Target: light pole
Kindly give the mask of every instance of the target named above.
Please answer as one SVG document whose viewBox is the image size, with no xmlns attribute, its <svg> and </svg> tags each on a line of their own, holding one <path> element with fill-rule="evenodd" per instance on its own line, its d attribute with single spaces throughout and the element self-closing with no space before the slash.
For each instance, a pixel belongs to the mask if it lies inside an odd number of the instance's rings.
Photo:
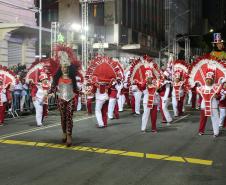
<svg viewBox="0 0 226 185">
<path fill-rule="evenodd" d="M 42 58 L 42 0 L 39 0 L 39 60 L 43 59 Z"/>
</svg>

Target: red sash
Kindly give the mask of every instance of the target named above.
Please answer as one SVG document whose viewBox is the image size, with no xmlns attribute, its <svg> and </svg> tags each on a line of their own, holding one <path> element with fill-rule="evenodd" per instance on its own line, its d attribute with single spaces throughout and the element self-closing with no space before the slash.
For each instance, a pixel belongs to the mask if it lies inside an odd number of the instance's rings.
<svg viewBox="0 0 226 185">
<path fill-rule="evenodd" d="M 219 88 L 220 87 L 216 86 L 214 87 L 210 90 L 206 90 L 204 87 L 198 88 L 197 89 L 197 90 L 200 94 L 202 97 L 205 104 L 205 116 L 211 116 L 211 103 L 214 96 L 217 92 L 218 92 Z"/>
<path fill-rule="evenodd" d="M 152 85 L 152 86 L 147 87 L 148 93 L 148 100 L 147 107 L 151 109 L 153 108 L 155 94 L 156 92 L 156 87 Z"/>
</svg>

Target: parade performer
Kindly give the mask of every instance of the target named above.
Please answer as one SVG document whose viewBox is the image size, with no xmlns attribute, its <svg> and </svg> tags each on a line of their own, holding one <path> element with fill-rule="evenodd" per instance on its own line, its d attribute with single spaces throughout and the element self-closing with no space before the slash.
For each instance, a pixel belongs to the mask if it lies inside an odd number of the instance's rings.
<svg viewBox="0 0 226 185">
<path fill-rule="evenodd" d="M 0 76 L 0 126 L 2 126 L 4 121 L 5 113 L 7 98 L 6 94 L 6 90 L 4 86 L 3 85 L 3 78 L 4 77 Z"/>
<path fill-rule="evenodd" d="M 225 65 L 224 63 L 219 61 L 213 60 L 210 58 L 202 57 L 204 58 L 198 58 L 192 65 L 192 67 L 189 80 L 190 85 L 194 87 L 195 83 L 198 83 L 202 86 L 197 87 L 197 93 L 199 93 L 202 98 L 201 107 L 200 122 L 199 131 L 199 135 L 203 135 L 204 133 L 207 120 L 208 117 L 211 117 L 212 124 L 214 137 L 217 137 L 219 134 L 219 125 L 220 121 L 218 109 L 218 100 L 221 98 L 218 96 L 221 86 L 219 85 L 222 78 L 223 79 L 224 79 L 226 75 L 226 70 Z"/>
<path fill-rule="evenodd" d="M 132 94 L 131 103 L 133 113 L 135 116 L 140 115 L 140 108 L 141 100 L 143 92 L 142 85 L 146 78 L 145 73 L 145 68 L 148 67 L 149 63 L 153 61 L 152 60 L 149 56 L 146 55 L 142 57 L 143 58 L 133 60 L 131 64 L 130 69 L 128 80 L 128 84 L 131 84 L 131 86 L 130 86 Z"/>
<path fill-rule="evenodd" d="M 11 93 L 10 88 L 15 85 L 16 81 L 15 74 L 11 71 L 7 69 L 7 68 L 0 65 L 0 126 L 2 126 L 4 122 L 5 117 L 5 113 L 7 105 L 9 105 L 10 106 L 12 101 L 12 97 Z"/>
<path fill-rule="evenodd" d="M 92 91 L 93 86 L 92 85 L 91 80 L 86 83 L 84 89 L 85 87 L 84 93 L 86 97 L 87 109 L 88 114 L 90 114 L 91 116 L 92 112 L 92 101 L 94 97 L 93 90 Z"/>
<path fill-rule="evenodd" d="M 130 85 L 128 82 L 128 78 L 130 73 L 129 69 L 126 69 L 125 74 L 124 72 L 125 78 L 125 79 L 123 83 L 123 87 L 122 92 L 125 98 L 125 100 L 127 104 L 127 106 L 129 106 L 130 108 L 131 104 L 129 95 L 129 91 Z"/>
<path fill-rule="evenodd" d="M 226 53 L 224 49 L 225 49 L 224 46 L 224 41 L 222 40 L 221 33 L 214 33 L 213 36 L 214 41 L 212 43 L 214 47 L 213 51 L 210 54 L 210 55 L 212 59 L 221 60 L 226 60 Z"/>
<path fill-rule="evenodd" d="M 184 101 L 186 94 L 187 84 L 188 84 L 186 76 L 187 78 L 188 74 L 188 66 L 185 61 L 181 60 L 177 60 L 173 62 L 173 71 L 172 94 L 172 102 L 174 114 L 174 117 L 182 116 L 183 113 Z"/>
<path fill-rule="evenodd" d="M 220 90 L 220 95 L 219 93 L 220 97 L 219 105 L 220 113 L 220 121 L 219 125 L 220 127 L 224 126 L 226 114 L 226 79 L 223 79 L 222 84 L 222 86 Z"/>
<path fill-rule="evenodd" d="M 123 93 L 123 89 L 124 85 L 122 80 L 118 78 L 119 79 L 116 79 L 117 82 L 116 87 L 118 94 L 117 93 L 118 99 L 117 97 L 118 110 L 119 112 L 123 112 L 124 109 L 125 97 Z"/>
<path fill-rule="evenodd" d="M 150 114 L 151 116 L 151 131 L 153 132 L 157 132 L 156 123 L 157 119 L 157 115 L 158 109 L 157 111 L 159 101 L 158 96 L 159 96 L 157 91 L 159 87 L 160 73 L 156 64 L 155 64 L 147 68 L 146 69 L 146 80 L 144 83 L 144 95 L 143 102 L 144 112 L 142 116 L 142 122 L 141 131 L 146 131 L 146 127 L 149 117 Z"/>
<path fill-rule="evenodd" d="M 161 82 L 160 87 L 158 91 L 158 92 L 160 96 L 160 109 L 162 116 L 162 123 L 167 123 L 167 125 L 171 125 L 169 124 L 173 121 L 168 109 L 169 99 L 170 95 L 171 97 L 172 85 L 171 87 L 172 83 L 170 80 L 170 73 L 166 70 L 165 70 L 162 75 L 163 80 L 162 78 Z"/>
<path fill-rule="evenodd" d="M 78 90 L 77 87 L 76 79 L 77 73 L 80 68 L 80 63 L 75 57 L 72 49 L 63 45 L 58 45 L 56 48 L 56 60 L 60 65 L 56 73 L 53 78 L 53 81 L 50 93 L 55 92 L 57 92 L 58 98 L 58 107 L 60 112 L 61 118 L 61 123 L 63 134 L 62 142 L 66 142 L 66 146 L 70 147 L 72 144 L 72 138 L 73 120 L 74 100 L 75 92 Z"/>
<path fill-rule="evenodd" d="M 118 83 L 116 79 L 112 79 L 112 80 L 109 87 L 109 96 L 108 113 L 108 118 L 110 119 L 114 119 L 114 113 L 116 113 L 115 116 L 116 119 L 119 119 L 119 115 L 118 104 L 117 99 L 119 98 L 120 88 L 121 85 L 119 84 Z"/>
<path fill-rule="evenodd" d="M 47 74 L 46 74 L 43 72 L 42 72 L 39 77 L 39 83 L 33 85 L 31 89 L 31 93 L 32 99 L 36 112 L 36 122 L 38 127 L 42 126 L 43 124 L 43 120 L 46 115 L 47 117 L 48 109 L 48 92 L 50 88 L 50 83 L 49 83 Z"/>
<path fill-rule="evenodd" d="M 98 128 L 102 128 L 107 127 L 107 118 L 108 106 L 109 94 L 108 96 L 109 89 L 111 85 L 112 79 L 118 79 L 116 78 L 124 79 L 124 72 L 118 60 L 115 60 L 106 56 L 96 56 L 90 63 L 90 64 L 86 72 L 85 78 L 87 81 L 91 79 L 93 87 L 92 93 L 95 94 L 96 103 L 95 108 L 95 114 L 97 121 L 97 126 Z"/>
</svg>

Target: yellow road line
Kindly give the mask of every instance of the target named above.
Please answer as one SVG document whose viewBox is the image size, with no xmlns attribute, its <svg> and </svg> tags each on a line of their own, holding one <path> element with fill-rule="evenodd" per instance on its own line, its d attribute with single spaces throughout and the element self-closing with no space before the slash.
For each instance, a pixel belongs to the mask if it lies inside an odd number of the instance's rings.
<svg viewBox="0 0 226 185">
<path fill-rule="evenodd" d="M 30 133 L 37 131 L 44 130 L 50 128 L 56 127 L 61 125 L 59 122 L 58 123 L 45 126 L 36 128 L 29 129 L 25 130 L 12 133 L 4 135 L 1 136 L 0 139 L 5 139 L 16 136 L 25 134 Z M 96 116 L 90 116 L 92 117 L 88 117 L 75 120 L 75 122 L 76 122 L 89 119 L 94 117 Z"/>
<path fill-rule="evenodd" d="M 24 141 L 14 140 L 0 140 L 0 143 L 4 144 L 17 145 L 28 146 L 39 147 L 50 148 L 61 149 L 65 149 L 75 151 L 79 151 L 95 153 L 105 154 L 121 156 L 150 159 L 159 160 L 170 161 L 183 163 L 187 163 L 201 165 L 211 166 L 214 162 L 211 160 L 207 160 L 195 158 L 182 157 L 178 156 L 163 155 L 157 154 L 146 153 L 129 151 L 111 149 L 101 148 L 82 146 L 75 146 L 69 147 L 69 148 L 62 144 L 45 143 L 39 142 Z"/>
</svg>

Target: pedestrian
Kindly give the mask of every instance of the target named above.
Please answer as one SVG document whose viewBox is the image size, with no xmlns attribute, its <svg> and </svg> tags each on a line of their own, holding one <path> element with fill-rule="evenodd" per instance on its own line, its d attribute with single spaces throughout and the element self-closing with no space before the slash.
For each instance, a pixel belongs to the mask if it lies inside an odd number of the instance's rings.
<svg viewBox="0 0 226 185">
<path fill-rule="evenodd" d="M 23 112 L 24 110 L 24 104 L 25 104 L 27 108 L 26 100 L 28 95 L 27 90 L 28 92 L 28 86 L 25 81 L 25 79 L 22 79 L 21 84 L 22 82 L 21 100 L 20 98 L 20 112 Z"/>
</svg>

